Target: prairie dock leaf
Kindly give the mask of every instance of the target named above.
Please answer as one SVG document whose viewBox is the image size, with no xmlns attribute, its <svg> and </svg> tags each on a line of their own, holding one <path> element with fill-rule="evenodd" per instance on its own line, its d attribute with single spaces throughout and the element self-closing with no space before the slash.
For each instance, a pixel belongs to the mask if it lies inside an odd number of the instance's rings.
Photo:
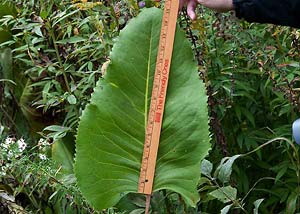
<svg viewBox="0 0 300 214">
<path fill-rule="evenodd" d="M 111 62 L 108 67 L 104 78 L 99 81 L 92 96 L 91 101 L 84 111 L 79 126 L 76 147 L 75 172 L 79 187 L 86 198 L 96 209 L 102 209 L 114 206 L 125 194 L 132 192 L 137 192 L 145 134 L 147 120 L 150 103 L 162 17 L 162 11 L 156 8 L 143 9 L 138 17 L 133 19 L 120 34 L 110 56 Z M 193 54 L 188 41 L 178 27 L 176 32 L 167 97 L 157 160 L 156 172 L 153 191 L 167 189 L 179 193 L 189 205 L 195 206 L 199 199 L 197 186 L 200 176 L 200 162 L 207 154 L 210 147 L 209 140 L 207 104 L 207 98 L 204 85 L 198 76 L 197 65 L 193 60 Z"/>
</svg>

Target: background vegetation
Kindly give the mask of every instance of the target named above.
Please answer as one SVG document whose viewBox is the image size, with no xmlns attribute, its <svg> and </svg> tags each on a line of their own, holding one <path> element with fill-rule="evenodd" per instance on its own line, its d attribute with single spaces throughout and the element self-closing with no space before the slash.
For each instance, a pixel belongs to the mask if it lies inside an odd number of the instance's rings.
<svg viewBox="0 0 300 214">
<path fill-rule="evenodd" d="M 142 213 L 144 209 L 144 198 L 132 194 L 124 199 L 116 208 L 100 211 L 93 210 L 84 199 L 77 188 L 73 172 L 74 139 L 79 118 L 97 81 L 101 77 L 115 38 L 130 19 L 140 12 L 139 3 L 133 0 L 117 1 L 102 1 L 14 0 L 5 0 L 0 3 L 0 163 L 0 213 Z M 300 177 L 299 147 L 292 142 L 291 125 L 300 113 L 300 78 L 300 30 L 270 25 L 250 24 L 240 20 L 236 20 L 232 14 L 221 15 L 199 8 L 197 21 L 191 22 L 183 12 L 179 18 L 180 25 L 190 39 L 199 67 L 199 75 L 206 84 L 209 98 L 210 122 L 212 137 L 212 149 L 209 156 L 202 164 L 202 178 L 199 183 L 199 192 L 201 199 L 197 209 L 187 207 L 179 196 L 171 192 L 162 191 L 153 195 L 152 206 L 153 213 L 255 213 L 300 213 Z M 158 2 L 146 1 L 146 6 L 160 6 Z"/>
</svg>

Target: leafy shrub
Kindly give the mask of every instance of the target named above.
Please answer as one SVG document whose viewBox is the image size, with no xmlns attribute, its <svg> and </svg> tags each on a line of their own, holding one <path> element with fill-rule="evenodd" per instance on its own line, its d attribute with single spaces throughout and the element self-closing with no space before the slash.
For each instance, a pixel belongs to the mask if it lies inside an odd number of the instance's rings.
<svg viewBox="0 0 300 214">
<path fill-rule="evenodd" d="M 238 197 L 250 196 L 243 201 L 246 210 L 250 210 L 254 201 L 261 198 L 265 198 L 261 205 L 261 212 L 266 213 L 272 212 L 277 213 L 283 212 L 292 213 L 299 208 L 299 176 L 297 172 L 300 164 L 294 159 L 299 153 L 299 149 L 292 150 L 288 143 L 275 144 L 256 151 L 264 143 L 277 137 L 286 137 L 291 140 L 291 125 L 299 113 L 299 96 L 297 92 L 299 85 L 299 30 L 270 25 L 251 24 L 236 20 L 230 15 L 222 15 L 213 16 L 208 13 L 203 13 L 203 18 L 191 25 L 195 51 L 198 55 L 200 69 L 207 85 L 209 96 L 209 103 L 212 118 L 211 125 L 212 130 L 215 134 L 213 140 L 215 147 L 209 158 L 215 165 L 220 158 L 220 151 L 227 156 L 245 153 L 255 149 L 256 155 L 237 162 L 233 167 L 233 174 L 229 184 L 238 189 Z M 203 203 L 202 209 L 219 210 L 215 202 Z M 251 188 L 256 182 L 255 191 L 248 195 Z"/>
</svg>

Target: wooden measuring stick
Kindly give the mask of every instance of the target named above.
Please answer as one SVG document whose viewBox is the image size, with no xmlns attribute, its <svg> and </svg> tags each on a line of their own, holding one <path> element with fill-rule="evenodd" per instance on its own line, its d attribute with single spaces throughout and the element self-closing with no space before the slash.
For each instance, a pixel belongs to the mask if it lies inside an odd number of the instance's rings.
<svg viewBox="0 0 300 214">
<path fill-rule="evenodd" d="M 166 96 L 168 81 L 173 49 L 176 28 L 176 24 L 179 6 L 179 0 L 166 0 L 163 17 L 157 58 L 156 67 L 153 84 L 152 94 L 146 131 L 144 148 L 141 169 L 138 188 L 138 192 L 149 196 L 152 192 L 155 170 L 157 155 L 160 137 L 163 116 Z"/>
</svg>

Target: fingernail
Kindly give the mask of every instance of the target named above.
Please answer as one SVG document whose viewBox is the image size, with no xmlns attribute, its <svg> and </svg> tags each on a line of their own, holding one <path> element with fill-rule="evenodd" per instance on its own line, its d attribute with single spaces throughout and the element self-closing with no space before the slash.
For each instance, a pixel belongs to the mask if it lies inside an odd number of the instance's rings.
<svg viewBox="0 0 300 214">
<path fill-rule="evenodd" d="M 191 20 L 195 20 L 196 18 L 196 14 L 194 13 L 189 13 L 188 16 L 189 16 Z"/>
</svg>

